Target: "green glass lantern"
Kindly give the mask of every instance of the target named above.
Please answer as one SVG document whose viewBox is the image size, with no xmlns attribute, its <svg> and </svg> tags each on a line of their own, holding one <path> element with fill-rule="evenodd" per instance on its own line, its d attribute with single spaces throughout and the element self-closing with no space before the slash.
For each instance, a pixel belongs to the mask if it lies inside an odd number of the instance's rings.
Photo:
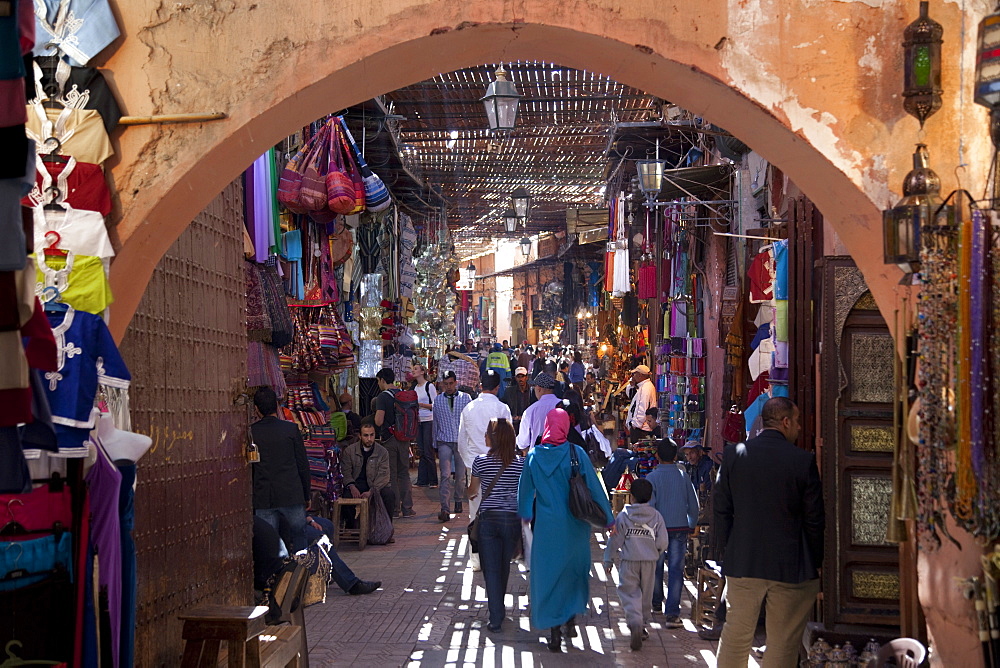
<svg viewBox="0 0 1000 668">
<path fill-rule="evenodd" d="M 942 105 L 941 73 L 942 69 L 941 49 L 943 30 L 942 26 L 928 16 L 928 0 L 921 0 L 920 4 L 919 17 L 904 30 L 904 76 L 903 105 L 905 110 L 918 119 L 921 127 L 929 116 L 933 115 Z"/>
<path fill-rule="evenodd" d="M 936 211 L 942 203 L 940 192 L 940 179 L 929 166 L 929 156 L 926 145 L 919 143 L 913 156 L 913 168 L 905 178 L 903 186 L 904 197 L 894 207 L 883 212 L 884 264 L 895 264 L 908 274 L 920 272 L 921 230 L 930 224 Z"/>
</svg>

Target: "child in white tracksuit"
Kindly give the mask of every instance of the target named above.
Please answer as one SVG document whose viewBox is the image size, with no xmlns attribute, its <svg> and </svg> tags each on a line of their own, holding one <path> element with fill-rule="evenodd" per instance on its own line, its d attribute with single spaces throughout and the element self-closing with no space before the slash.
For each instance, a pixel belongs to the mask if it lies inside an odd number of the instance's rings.
<svg viewBox="0 0 1000 668">
<path fill-rule="evenodd" d="M 652 496 L 652 486 L 646 479 L 637 479 L 631 484 L 632 503 L 626 506 L 618 515 L 604 554 L 604 564 L 607 569 L 620 555 L 618 591 L 631 636 L 630 646 L 634 650 L 641 649 L 642 641 L 647 634 L 643 626 L 651 619 L 651 605 L 657 559 L 669 546 L 669 538 L 663 518 L 649 502 Z"/>
</svg>

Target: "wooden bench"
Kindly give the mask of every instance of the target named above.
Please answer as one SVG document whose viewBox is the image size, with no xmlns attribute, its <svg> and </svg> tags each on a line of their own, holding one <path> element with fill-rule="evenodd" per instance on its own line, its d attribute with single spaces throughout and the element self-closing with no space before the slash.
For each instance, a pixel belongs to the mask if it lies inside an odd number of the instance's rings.
<svg viewBox="0 0 1000 668">
<path fill-rule="evenodd" d="M 369 517 L 369 502 L 367 498 L 338 498 L 334 503 L 331 519 L 334 525 L 333 545 L 335 549 L 339 548 L 340 539 L 358 541 L 359 550 L 363 550 L 368 543 Z M 352 506 L 356 508 L 357 529 L 341 528 L 341 510 L 342 506 Z"/>
<path fill-rule="evenodd" d="M 293 570 L 284 572 L 273 592 L 282 612 L 278 622 L 287 625 L 269 626 L 265 624 L 266 607 L 212 605 L 202 606 L 178 616 L 184 623 L 182 638 L 186 641 L 181 668 L 261 668 L 267 666 L 290 668 L 308 668 L 308 649 L 302 599 L 309 571 L 298 563 Z"/>
<path fill-rule="evenodd" d="M 692 613 L 692 620 L 696 627 L 710 627 L 715 626 L 715 613 L 722 595 L 724 584 L 724 579 L 720 572 L 703 564 L 698 570 L 696 584 L 696 596 Z"/>
</svg>

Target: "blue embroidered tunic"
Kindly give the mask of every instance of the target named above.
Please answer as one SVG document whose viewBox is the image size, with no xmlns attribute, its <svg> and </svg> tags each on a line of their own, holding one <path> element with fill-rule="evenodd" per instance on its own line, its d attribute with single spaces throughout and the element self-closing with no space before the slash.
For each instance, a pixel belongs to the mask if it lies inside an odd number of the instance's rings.
<svg viewBox="0 0 1000 668">
<path fill-rule="evenodd" d="M 107 0 L 34 0 L 36 24 L 36 41 L 33 53 L 37 56 L 66 54 L 70 65 L 83 66 L 119 36 L 119 28 Z"/>
<path fill-rule="evenodd" d="M 70 309 L 63 313 L 46 313 L 56 339 L 58 371 L 44 373 L 45 388 L 57 434 L 60 455 L 66 457 L 85 457 L 87 453 L 86 440 L 95 423 L 92 411 L 99 385 L 124 390 L 129 387 L 131 376 L 103 320 L 97 315 Z"/>
</svg>

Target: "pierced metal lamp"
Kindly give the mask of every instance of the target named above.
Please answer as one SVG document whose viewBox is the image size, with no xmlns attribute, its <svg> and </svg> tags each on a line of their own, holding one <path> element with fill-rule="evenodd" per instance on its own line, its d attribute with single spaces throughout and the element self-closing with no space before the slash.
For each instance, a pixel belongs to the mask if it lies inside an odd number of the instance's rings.
<svg viewBox="0 0 1000 668">
<path fill-rule="evenodd" d="M 920 271 L 921 230 L 932 222 L 935 213 L 942 203 L 940 192 L 940 179 L 929 166 L 929 156 L 926 145 L 919 143 L 913 156 L 913 168 L 904 179 L 903 190 L 904 196 L 893 208 L 883 211 L 884 264 L 895 264 L 908 274 L 904 281 L 911 275 Z"/>
<path fill-rule="evenodd" d="M 904 77 L 903 106 L 906 111 L 917 118 L 922 128 L 926 119 L 937 111 L 942 105 L 942 91 L 941 81 L 942 63 L 941 50 L 943 27 L 928 16 L 928 0 L 921 0 L 919 17 L 904 29 Z"/>
</svg>

